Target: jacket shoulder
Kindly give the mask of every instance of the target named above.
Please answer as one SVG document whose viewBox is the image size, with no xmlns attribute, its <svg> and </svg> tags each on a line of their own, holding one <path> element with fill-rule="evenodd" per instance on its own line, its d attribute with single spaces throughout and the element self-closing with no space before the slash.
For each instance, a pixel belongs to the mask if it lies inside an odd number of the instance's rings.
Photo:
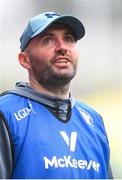
<svg viewBox="0 0 122 180">
<path fill-rule="evenodd" d="M 11 113 L 9 112 L 13 112 L 20 107 L 21 109 L 21 105 L 23 107 L 26 102 L 26 98 L 15 94 L 8 94 L 4 95 L 1 95 L 0 98 L 0 112 L 1 112 L 8 115 Z"/>
</svg>

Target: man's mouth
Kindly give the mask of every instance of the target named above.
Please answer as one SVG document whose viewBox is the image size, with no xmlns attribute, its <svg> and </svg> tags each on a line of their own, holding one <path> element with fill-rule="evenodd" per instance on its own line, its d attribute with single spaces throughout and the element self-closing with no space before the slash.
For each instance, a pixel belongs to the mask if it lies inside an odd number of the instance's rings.
<svg viewBox="0 0 122 180">
<path fill-rule="evenodd" d="M 68 66 L 70 62 L 68 58 L 60 57 L 59 59 L 58 57 L 54 63 L 54 65 L 58 68 L 64 68 L 62 69 L 67 68 L 67 66 Z"/>
<path fill-rule="evenodd" d="M 64 63 L 64 64 L 68 63 L 68 61 L 64 59 L 65 60 L 61 60 L 61 59 L 57 61 L 54 63 L 59 63 L 60 64 Z"/>
<path fill-rule="evenodd" d="M 69 59 L 68 57 L 60 56 L 59 58 L 58 56 L 54 62 L 55 63 L 63 64 L 64 63 L 65 64 L 71 61 Z"/>
</svg>

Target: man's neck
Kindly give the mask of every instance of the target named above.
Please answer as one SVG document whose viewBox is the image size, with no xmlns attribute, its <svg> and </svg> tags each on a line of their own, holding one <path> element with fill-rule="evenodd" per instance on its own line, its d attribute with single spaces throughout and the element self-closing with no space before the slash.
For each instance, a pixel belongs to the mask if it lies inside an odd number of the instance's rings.
<svg viewBox="0 0 122 180">
<path fill-rule="evenodd" d="M 30 81 L 30 86 L 36 90 L 42 93 L 46 94 L 50 96 L 54 96 L 62 99 L 66 99 L 69 98 L 69 85 L 68 85 L 64 87 L 59 88 L 55 87 L 57 88 L 54 87 L 49 90 L 50 89 L 47 89 L 39 84 L 34 82 Z"/>
</svg>

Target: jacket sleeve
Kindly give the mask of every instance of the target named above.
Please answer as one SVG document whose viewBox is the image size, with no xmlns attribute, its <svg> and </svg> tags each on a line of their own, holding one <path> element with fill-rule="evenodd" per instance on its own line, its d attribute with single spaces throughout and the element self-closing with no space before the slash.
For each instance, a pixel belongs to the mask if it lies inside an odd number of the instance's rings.
<svg viewBox="0 0 122 180">
<path fill-rule="evenodd" d="M 10 179 L 12 174 L 13 160 L 13 148 L 12 141 L 10 135 L 8 126 L 6 122 L 5 117 L 1 111 L 0 113 L 0 179 Z"/>
</svg>

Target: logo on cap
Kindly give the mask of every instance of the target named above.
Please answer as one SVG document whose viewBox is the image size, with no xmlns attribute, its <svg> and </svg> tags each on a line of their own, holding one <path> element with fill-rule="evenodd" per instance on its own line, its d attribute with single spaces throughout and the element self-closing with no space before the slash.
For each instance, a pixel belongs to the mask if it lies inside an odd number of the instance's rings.
<svg viewBox="0 0 122 180">
<path fill-rule="evenodd" d="M 53 13 L 47 13 L 44 15 L 48 18 L 53 18 L 55 16 L 61 16 L 59 14 Z"/>
</svg>

